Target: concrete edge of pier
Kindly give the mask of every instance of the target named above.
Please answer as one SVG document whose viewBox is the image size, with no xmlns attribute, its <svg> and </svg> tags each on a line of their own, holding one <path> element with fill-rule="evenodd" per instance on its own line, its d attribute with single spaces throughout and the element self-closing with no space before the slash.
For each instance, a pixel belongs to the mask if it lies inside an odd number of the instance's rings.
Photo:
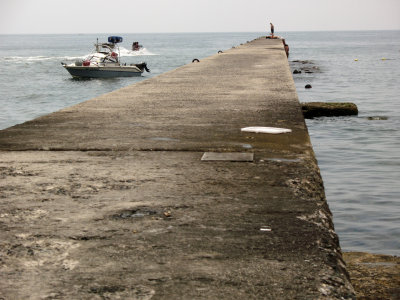
<svg viewBox="0 0 400 300">
<path fill-rule="evenodd" d="M 138 83 L 22 124 L 0 131 L 0 227 L 0 298 L 11 299 L 260 299 L 354 299 L 354 293 L 347 272 L 324 193 L 324 188 L 281 40 L 260 38 Z M 245 132 L 240 129 L 251 126 L 274 127 L 290 129 L 289 133 L 275 134 Z"/>
</svg>

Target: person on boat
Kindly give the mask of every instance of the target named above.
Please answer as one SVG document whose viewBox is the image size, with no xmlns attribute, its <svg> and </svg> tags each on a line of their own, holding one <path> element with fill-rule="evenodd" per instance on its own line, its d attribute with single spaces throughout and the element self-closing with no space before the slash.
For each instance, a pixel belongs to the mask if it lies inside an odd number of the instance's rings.
<svg viewBox="0 0 400 300">
<path fill-rule="evenodd" d="M 138 42 L 133 42 L 132 46 L 132 50 L 134 51 L 138 51 L 140 48 L 140 46 Z"/>
<path fill-rule="evenodd" d="M 118 63 L 119 62 L 118 59 L 118 54 L 116 52 L 112 51 L 110 55 L 107 55 L 104 59 L 105 62 L 106 60 L 110 62 Z"/>
</svg>

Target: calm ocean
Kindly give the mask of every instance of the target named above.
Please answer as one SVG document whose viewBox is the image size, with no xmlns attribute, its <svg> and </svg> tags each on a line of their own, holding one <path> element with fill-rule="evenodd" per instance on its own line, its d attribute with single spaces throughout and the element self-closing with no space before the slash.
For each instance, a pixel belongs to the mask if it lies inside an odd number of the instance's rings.
<svg viewBox="0 0 400 300">
<path fill-rule="evenodd" d="M 290 65 L 293 69 L 307 66 L 312 73 L 293 74 L 300 101 L 354 102 L 359 107 L 359 115 L 355 117 L 321 118 L 306 121 L 323 178 L 328 202 L 333 213 L 335 226 L 343 250 L 400 255 L 400 98 L 400 31 L 347 31 L 343 32 L 275 32 L 285 38 L 290 47 Z M 193 58 L 202 58 L 251 40 L 266 33 L 184 33 L 178 34 L 121 34 L 124 38 L 121 54 L 125 63 L 146 61 L 151 71 L 142 77 L 134 78 L 75 80 L 63 69 L 60 63 L 73 61 L 86 55 L 91 51 L 96 40 L 105 41 L 108 34 L 46 35 L 0 35 L 0 130 L 111 91 L 160 74 L 191 62 Z M 129 49 L 133 41 L 139 41 L 145 48 L 139 53 L 132 53 Z M 313 89 L 304 89 L 305 84 L 311 84 Z"/>
</svg>

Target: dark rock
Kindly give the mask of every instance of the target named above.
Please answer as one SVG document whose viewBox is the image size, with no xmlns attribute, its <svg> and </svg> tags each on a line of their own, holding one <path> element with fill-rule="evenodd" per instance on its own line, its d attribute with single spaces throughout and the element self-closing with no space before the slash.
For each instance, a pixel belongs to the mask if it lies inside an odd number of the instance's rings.
<svg viewBox="0 0 400 300">
<path fill-rule="evenodd" d="M 306 87 L 304 88 L 309 89 L 313 87 L 309 84 L 308 84 L 304 86 Z"/>
<path fill-rule="evenodd" d="M 290 61 L 290 66 L 292 70 L 296 70 L 303 73 L 309 73 L 310 75 L 313 73 L 321 73 L 322 71 L 319 66 L 315 65 L 315 63 L 311 61 L 307 61 L 293 60 L 294 61 Z"/>
<path fill-rule="evenodd" d="M 328 116 L 326 117 L 335 116 L 339 116 L 358 115 L 358 110 L 357 106 L 353 103 L 338 103 L 316 102 L 310 102 L 308 103 L 301 103 L 302 109 L 303 114 L 306 119 L 311 119 L 317 117 Z"/>
<path fill-rule="evenodd" d="M 293 71 L 293 74 L 301 74 L 302 72 L 296 69 L 296 70 Z"/>
</svg>

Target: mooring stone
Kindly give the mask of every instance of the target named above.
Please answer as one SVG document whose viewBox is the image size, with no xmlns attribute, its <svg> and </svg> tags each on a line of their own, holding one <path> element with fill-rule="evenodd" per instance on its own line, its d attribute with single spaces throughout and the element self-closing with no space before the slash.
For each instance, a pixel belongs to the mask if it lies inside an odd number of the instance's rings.
<svg viewBox="0 0 400 300">
<path fill-rule="evenodd" d="M 320 102 L 310 102 L 306 103 L 301 103 L 302 109 L 303 114 L 306 119 L 311 119 L 316 117 L 320 117 L 324 116 L 328 117 L 335 116 L 339 116 L 358 115 L 358 110 L 357 106 L 353 103 L 340 103 L 334 102 L 336 103 Z"/>
</svg>

